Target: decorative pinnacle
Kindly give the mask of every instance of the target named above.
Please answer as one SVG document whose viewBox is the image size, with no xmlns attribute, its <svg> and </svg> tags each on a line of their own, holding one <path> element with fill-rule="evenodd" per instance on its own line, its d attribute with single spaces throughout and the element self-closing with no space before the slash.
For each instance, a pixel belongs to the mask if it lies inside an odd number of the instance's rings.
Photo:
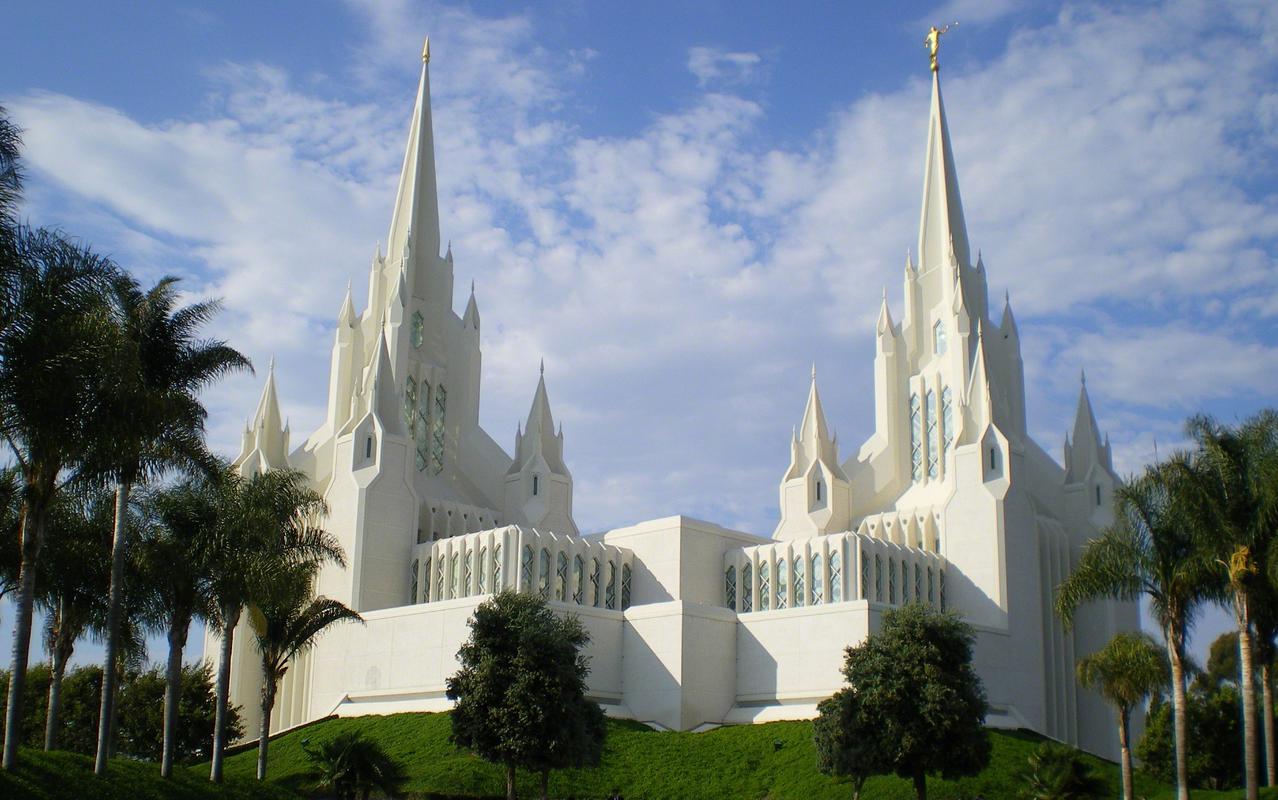
<svg viewBox="0 0 1278 800">
<path fill-rule="evenodd" d="M 1086 378 L 1085 369 L 1080 368 L 1080 378 L 1081 384 L 1084 388 L 1086 385 Z"/>
<path fill-rule="evenodd" d="M 269 360 L 268 371 L 273 374 L 275 370 L 275 358 L 273 353 Z"/>
<path fill-rule="evenodd" d="M 949 32 L 953 27 L 957 27 L 958 23 L 954 22 L 939 29 L 932 25 L 924 41 L 925 47 L 929 50 L 931 71 L 935 73 L 939 71 L 937 56 L 940 44 L 940 40 L 941 36 Z"/>
<path fill-rule="evenodd" d="M 540 374 L 544 376 L 544 357 L 543 357 L 540 362 Z"/>
<path fill-rule="evenodd" d="M 811 366 L 811 378 L 814 382 L 816 378 L 816 367 L 814 361 Z"/>
<path fill-rule="evenodd" d="M 430 60 L 430 46 L 429 35 L 425 39 L 422 54 L 422 61 L 424 64 L 428 64 Z"/>
</svg>

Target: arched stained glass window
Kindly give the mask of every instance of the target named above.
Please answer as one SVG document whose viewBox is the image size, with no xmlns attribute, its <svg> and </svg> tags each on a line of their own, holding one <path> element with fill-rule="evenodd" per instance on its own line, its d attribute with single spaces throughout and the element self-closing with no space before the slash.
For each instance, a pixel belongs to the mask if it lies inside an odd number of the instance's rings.
<svg viewBox="0 0 1278 800">
<path fill-rule="evenodd" d="M 861 550 L 860 557 L 861 572 L 860 577 L 860 595 L 861 599 L 868 600 L 871 594 L 870 587 L 870 582 L 869 563 L 865 553 Z"/>
<path fill-rule="evenodd" d="M 478 560 L 477 585 L 476 590 L 478 594 L 483 594 L 487 593 L 487 577 L 489 573 L 488 556 L 489 558 L 488 548 L 484 546 L 480 548 Z"/>
<path fill-rule="evenodd" d="M 838 603 L 842 601 L 842 584 L 843 580 L 842 571 L 842 560 L 840 551 L 836 551 L 830 554 L 829 563 L 830 574 L 829 585 L 830 603 Z"/>
<path fill-rule="evenodd" d="M 804 606 L 806 602 L 805 567 L 805 559 L 801 553 L 796 555 L 793 561 L 793 580 L 794 606 L 799 607 Z"/>
<path fill-rule="evenodd" d="M 421 572 L 423 585 L 422 590 L 422 602 L 430 602 L 432 598 L 431 595 L 431 583 L 432 573 L 431 558 L 427 557 L 423 563 L 423 567 Z"/>
<path fill-rule="evenodd" d="M 610 560 L 607 563 L 607 580 L 605 588 L 605 604 L 608 609 L 616 609 L 616 566 L 614 562 Z"/>
<path fill-rule="evenodd" d="M 888 600 L 889 604 L 896 604 L 896 574 L 895 561 L 892 557 L 888 557 Z"/>
<path fill-rule="evenodd" d="M 419 561 L 415 559 L 412 563 L 410 573 L 410 604 L 414 604 L 418 602 L 418 589 Z"/>
<path fill-rule="evenodd" d="M 404 417 L 410 438 L 416 438 L 416 428 L 415 424 L 418 388 L 416 379 L 411 375 L 407 377 L 404 398 Z"/>
<path fill-rule="evenodd" d="M 741 576 L 741 597 L 740 610 L 744 613 L 753 611 L 753 584 L 752 565 L 748 563 L 742 567 Z"/>
<path fill-rule="evenodd" d="M 914 595 L 913 599 L 916 601 L 922 601 L 922 567 L 917 563 L 915 563 L 913 568 L 914 572 Z"/>
<path fill-rule="evenodd" d="M 631 600 L 631 584 L 632 570 L 630 564 L 623 564 L 622 569 L 621 598 L 621 606 L 623 610 L 629 609 Z"/>
<path fill-rule="evenodd" d="M 934 323 L 933 330 L 933 335 L 934 353 L 939 355 L 945 353 L 947 348 L 947 336 L 945 327 L 942 320 L 938 320 Z"/>
<path fill-rule="evenodd" d="M 450 598 L 455 598 L 459 596 L 457 585 L 461 576 L 460 568 L 461 566 L 459 553 L 454 551 L 450 558 L 450 564 L 448 592 Z"/>
<path fill-rule="evenodd" d="M 927 472 L 929 479 L 938 477 L 939 440 L 936 401 L 935 390 L 928 390 L 926 394 L 925 406 L 927 431 Z"/>
<path fill-rule="evenodd" d="M 874 556 L 874 571 L 875 599 L 879 602 L 883 602 L 884 586 L 882 578 L 882 564 L 880 554 L 876 553 Z"/>
<path fill-rule="evenodd" d="M 788 590 L 789 579 L 787 561 L 783 558 L 777 561 L 776 570 L 776 599 L 775 608 L 779 610 L 784 609 L 788 607 Z"/>
<path fill-rule="evenodd" d="M 520 590 L 526 593 L 531 593 L 532 589 L 532 583 L 534 552 L 532 546 L 525 546 L 523 550 L 521 561 L 520 580 Z"/>
<path fill-rule="evenodd" d="M 601 568 L 598 559 L 592 559 L 591 576 L 590 575 L 591 587 L 591 605 L 599 608 L 601 600 Z"/>
<path fill-rule="evenodd" d="M 554 599 L 558 601 L 564 601 L 567 596 L 568 568 L 568 559 L 566 553 L 558 552 L 557 557 L 556 580 L 554 594 Z"/>
<path fill-rule="evenodd" d="M 910 424 L 910 443 L 912 478 L 916 482 L 922 479 L 923 475 L 922 468 L 923 449 L 922 440 L 922 421 L 919 395 L 916 393 L 911 395 L 909 408 Z"/>
<path fill-rule="evenodd" d="M 729 565 L 725 572 L 724 594 L 725 600 L 725 606 L 730 609 L 736 610 L 737 580 L 737 575 L 735 566 Z"/>
<path fill-rule="evenodd" d="M 585 575 L 584 560 L 580 554 L 574 555 L 573 572 L 573 602 L 578 605 L 582 605 L 585 594 Z"/>
<path fill-rule="evenodd" d="M 470 552 L 463 552 L 462 562 L 463 568 L 463 573 L 460 586 L 461 596 L 469 596 L 471 592 L 472 572 L 472 560 Z"/>
<path fill-rule="evenodd" d="M 538 578 L 538 588 L 540 596 L 544 599 L 549 599 L 550 593 L 550 565 L 551 557 L 548 549 L 543 548 L 540 554 Z"/>
<path fill-rule="evenodd" d="M 824 566 L 822 556 L 819 552 L 812 555 L 811 587 L 812 593 L 812 606 L 818 605 L 824 602 L 824 578 L 823 571 Z"/>
<path fill-rule="evenodd" d="M 502 591 L 503 587 L 502 547 L 500 543 L 494 545 L 492 557 L 492 591 L 497 592 Z"/>
<path fill-rule="evenodd" d="M 436 585 L 439 599 L 444 599 L 445 595 L 447 575 L 447 558 L 442 552 L 438 561 Z"/>
<path fill-rule="evenodd" d="M 762 612 L 770 609 L 771 597 L 772 590 L 770 578 L 770 569 L 769 564 L 765 561 L 759 565 L 759 605 Z"/>
</svg>

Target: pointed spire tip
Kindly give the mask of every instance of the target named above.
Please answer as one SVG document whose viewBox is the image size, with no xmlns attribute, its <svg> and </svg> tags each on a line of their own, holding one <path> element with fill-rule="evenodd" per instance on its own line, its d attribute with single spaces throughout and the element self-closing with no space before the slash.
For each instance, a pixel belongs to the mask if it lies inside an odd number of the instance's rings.
<svg viewBox="0 0 1278 800">
<path fill-rule="evenodd" d="M 421 56 L 423 64 L 428 64 L 430 60 L 430 42 L 429 35 L 426 35 Z"/>
</svg>

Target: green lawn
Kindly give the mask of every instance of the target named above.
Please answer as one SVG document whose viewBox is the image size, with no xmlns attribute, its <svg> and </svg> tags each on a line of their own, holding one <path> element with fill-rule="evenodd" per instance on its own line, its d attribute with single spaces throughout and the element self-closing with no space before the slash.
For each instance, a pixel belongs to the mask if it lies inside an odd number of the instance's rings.
<svg viewBox="0 0 1278 800">
<path fill-rule="evenodd" d="M 94 778 L 90 757 L 23 750 L 21 767 L 15 774 L 0 772 L 0 797 L 4 800 L 94 800 L 102 797 L 122 800 L 287 799 L 310 788 L 302 742 L 319 742 L 347 730 L 357 730 L 375 741 L 405 767 L 410 779 L 405 791 L 416 798 L 500 798 L 505 782 L 499 769 L 448 744 L 449 720 L 447 714 L 403 714 L 388 716 L 326 720 L 272 740 L 269 782 L 263 787 L 254 781 L 256 749 L 245 750 L 227 759 L 227 785 L 216 788 L 206 782 L 207 767 L 182 768 L 173 782 L 160 781 L 155 764 L 113 761 L 107 781 Z M 636 723 L 612 720 L 603 764 L 597 769 L 552 774 L 552 797 L 603 798 L 617 787 L 628 800 L 677 800 L 681 798 L 757 798 L 807 800 L 850 797 L 850 788 L 816 772 L 810 722 L 789 722 L 722 728 L 703 734 L 656 732 Z M 1040 738 L 1028 733 L 993 731 L 993 762 L 981 776 L 956 782 L 929 781 L 929 797 L 939 800 L 982 796 L 988 800 L 1016 797 L 1015 776 Z M 893 778 L 871 780 L 863 796 L 870 800 L 911 799 L 909 783 Z M 1171 788 L 1138 773 L 1138 796 L 1155 800 L 1174 798 Z M 1089 758 L 1109 783 L 1113 797 L 1120 795 L 1116 765 Z M 536 797 L 534 776 L 520 774 L 520 796 Z M 1223 793 L 1195 791 L 1194 798 L 1242 798 L 1242 791 Z M 1266 790 L 1261 797 L 1278 800 L 1278 791 Z"/>
</svg>

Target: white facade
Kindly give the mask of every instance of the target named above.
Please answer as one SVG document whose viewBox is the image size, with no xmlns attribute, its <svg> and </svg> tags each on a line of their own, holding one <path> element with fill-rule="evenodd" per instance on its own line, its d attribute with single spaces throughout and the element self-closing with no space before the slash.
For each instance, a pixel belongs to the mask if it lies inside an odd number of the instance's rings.
<svg viewBox="0 0 1278 800">
<path fill-rule="evenodd" d="M 372 257 L 368 308 L 357 316 L 348 293 L 338 316 L 325 423 L 290 454 L 271 374 L 236 462 L 244 472 L 290 465 L 310 475 L 331 506 L 328 528 L 347 550 L 348 566 L 323 571 L 316 590 L 360 610 L 368 623 L 335 627 L 286 673 L 272 727 L 279 730 L 325 715 L 445 709 L 444 687 L 475 606 L 499 587 L 541 593 L 553 606 L 578 614 L 592 636 L 590 692 L 610 713 L 676 729 L 814 716 L 817 703 L 841 687 L 843 652 L 878 627 L 884 609 L 919 601 L 957 611 L 978 630 L 976 661 L 991 702 L 990 724 L 1032 729 L 1112 757 L 1118 748 L 1109 713 L 1098 697 L 1075 685 L 1073 662 L 1139 622 L 1135 603 L 1095 603 L 1067 633 L 1051 613 L 1052 589 L 1066 576 L 1085 542 L 1110 520 L 1114 472 L 1083 386 L 1063 468 L 1027 435 L 1020 337 L 1009 304 L 996 324 L 989 313 L 984 263 L 972 262 L 939 84 L 934 74 L 917 257 L 904 265 L 905 307 L 897 324 L 884 297 L 876 328 L 874 434 L 843 462 L 826 423 L 814 371 L 806 407 L 780 485 L 780 522 L 769 539 L 678 516 L 582 538 L 572 517 L 572 479 L 542 377 L 511 457 L 479 425 L 480 319 L 473 291 L 463 316 L 452 311 L 453 253 L 440 254 L 427 58 L 423 69 L 386 251 Z M 260 679 L 246 625 L 237 631 L 232 695 L 253 731 Z"/>
</svg>

